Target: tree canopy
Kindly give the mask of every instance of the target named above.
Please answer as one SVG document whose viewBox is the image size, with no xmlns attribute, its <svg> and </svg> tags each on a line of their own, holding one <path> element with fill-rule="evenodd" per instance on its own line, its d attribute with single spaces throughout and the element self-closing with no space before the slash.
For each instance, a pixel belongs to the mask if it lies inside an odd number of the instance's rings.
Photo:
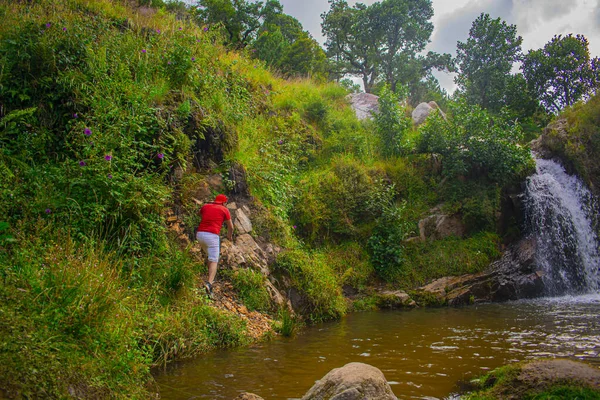
<svg viewBox="0 0 600 400">
<path fill-rule="evenodd" d="M 322 32 L 326 38 L 326 46 L 328 55 L 336 64 L 339 77 L 347 74 L 361 76 L 366 92 L 372 92 L 376 84 L 383 81 L 394 91 L 399 83 L 411 87 L 427 77 L 432 68 L 443 69 L 452 69 L 452 61 L 450 55 L 441 55 L 431 52 L 424 56 L 420 55 L 429 41 L 434 26 L 430 21 L 433 15 L 431 0 L 383 0 L 368 6 L 358 3 L 351 8 L 345 0 L 330 0 L 330 10 L 323 14 Z"/>
<path fill-rule="evenodd" d="M 517 29 L 515 25 L 510 25 L 498 18 L 493 20 L 489 14 L 482 13 L 472 24 L 467 42 L 457 42 L 457 59 L 458 75 L 455 81 L 458 85 L 461 92 L 469 104 L 477 104 L 486 109 L 497 112 L 505 103 L 505 91 L 510 79 L 513 64 L 521 60 L 521 50 L 522 38 L 517 35 Z"/>
<path fill-rule="evenodd" d="M 529 51 L 523 60 L 522 70 L 529 87 L 549 112 L 556 113 L 580 100 L 588 97 L 595 91 L 600 80 L 599 59 L 590 57 L 588 46 L 588 40 L 582 35 L 575 35 L 570 34 L 566 36 L 557 35 L 541 49 Z"/>
</svg>

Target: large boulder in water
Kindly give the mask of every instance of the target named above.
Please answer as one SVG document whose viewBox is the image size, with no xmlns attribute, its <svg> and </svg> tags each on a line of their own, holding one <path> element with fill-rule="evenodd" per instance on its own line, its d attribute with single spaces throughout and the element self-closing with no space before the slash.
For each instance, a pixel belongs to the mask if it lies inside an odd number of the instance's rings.
<svg viewBox="0 0 600 400">
<path fill-rule="evenodd" d="M 354 93 L 346 96 L 355 112 L 358 119 L 361 120 L 370 119 L 375 114 L 379 112 L 379 105 L 378 101 L 379 97 L 375 95 L 368 93 Z"/>
<path fill-rule="evenodd" d="M 302 398 L 302 400 L 364 400 L 368 399 L 375 400 L 397 400 L 383 374 L 380 370 L 368 364 L 353 362 L 342 367 L 334 369 L 314 385 Z"/>
</svg>

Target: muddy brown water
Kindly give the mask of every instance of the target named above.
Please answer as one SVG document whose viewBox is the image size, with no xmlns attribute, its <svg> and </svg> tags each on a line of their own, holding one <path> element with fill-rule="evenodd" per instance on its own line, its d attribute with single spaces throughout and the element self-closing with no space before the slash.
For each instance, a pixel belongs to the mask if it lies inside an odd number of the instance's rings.
<svg viewBox="0 0 600 400">
<path fill-rule="evenodd" d="M 458 382 L 467 381 L 491 369 L 513 362 L 544 357 L 560 357 L 583 360 L 600 367 L 600 295 L 586 296 L 480 305 L 461 308 L 417 309 L 408 311 L 367 312 L 351 314 L 337 322 L 322 324 L 305 329 L 293 339 L 280 338 L 248 348 L 217 351 L 192 360 L 172 364 L 165 370 L 155 372 L 156 384 L 162 399 L 233 399 L 241 392 L 248 391 L 269 399 L 299 399 L 319 379 L 333 369 L 351 362 L 364 362 L 381 369 L 398 399 L 454 399 L 459 389 Z"/>
</svg>

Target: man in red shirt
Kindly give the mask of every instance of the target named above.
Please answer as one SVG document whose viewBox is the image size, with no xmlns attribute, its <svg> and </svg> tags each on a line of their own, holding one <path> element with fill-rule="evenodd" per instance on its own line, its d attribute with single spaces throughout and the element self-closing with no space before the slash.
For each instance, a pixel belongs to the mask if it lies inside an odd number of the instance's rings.
<svg viewBox="0 0 600 400">
<path fill-rule="evenodd" d="M 205 284 L 205 288 L 209 296 L 212 294 L 212 286 L 216 275 L 220 252 L 220 238 L 219 236 L 223 222 L 226 222 L 227 228 L 227 236 L 228 240 L 232 241 L 233 227 L 229 210 L 225 206 L 228 200 L 224 194 L 218 194 L 213 203 L 207 203 L 200 209 L 198 213 L 202 218 L 197 230 L 196 237 L 204 250 L 208 255 L 208 280 Z"/>
</svg>

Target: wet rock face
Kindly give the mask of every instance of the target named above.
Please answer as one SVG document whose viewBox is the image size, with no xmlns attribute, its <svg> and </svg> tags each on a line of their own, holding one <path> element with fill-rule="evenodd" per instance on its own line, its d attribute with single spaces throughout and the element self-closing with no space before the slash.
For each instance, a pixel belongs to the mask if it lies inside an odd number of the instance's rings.
<svg viewBox="0 0 600 400">
<path fill-rule="evenodd" d="M 302 400 L 362 400 L 366 399 L 377 400 L 397 400 L 383 374 L 380 370 L 367 364 L 354 362 L 347 364 L 343 367 L 334 369 L 314 385 L 302 398 Z"/>
</svg>

